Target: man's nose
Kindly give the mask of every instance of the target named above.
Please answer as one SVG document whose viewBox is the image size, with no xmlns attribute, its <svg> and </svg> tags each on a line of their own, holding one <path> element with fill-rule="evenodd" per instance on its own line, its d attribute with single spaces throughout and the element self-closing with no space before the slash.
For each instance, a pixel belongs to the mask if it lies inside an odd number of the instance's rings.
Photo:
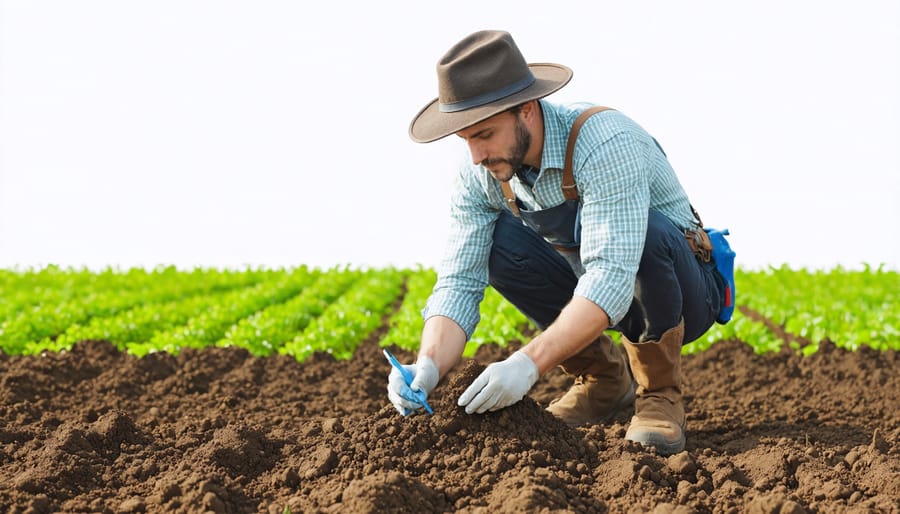
<svg viewBox="0 0 900 514">
<path fill-rule="evenodd" d="M 480 164 L 487 156 L 482 147 L 478 144 L 470 141 L 469 144 L 470 153 L 474 164 Z"/>
</svg>

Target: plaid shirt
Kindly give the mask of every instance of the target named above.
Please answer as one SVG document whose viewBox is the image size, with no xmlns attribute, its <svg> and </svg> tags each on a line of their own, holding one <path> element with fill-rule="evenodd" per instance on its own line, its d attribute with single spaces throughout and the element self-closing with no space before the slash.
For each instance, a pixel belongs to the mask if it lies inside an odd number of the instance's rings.
<svg viewBox="0 0 900 514">
<path fill-rule="evenodd" d="M 687 197 L 665 155 L 654 139 L 634 121 L 617 111 L 604 111 L 590 117 L 580 131 L 573 158 L 574 176 L 581 200 L 581 257 L 584 273 L 580 276 L 574 293 L 593 302 L 606 311 L 613 326 L 624 317 L 632 301 L 636 275 L 643 249 L 649 209 L 658 210 L 683 229 L 696 227 Z M 470 338 L 479 320 L 479 306 L 488 283 L 488 265 L 494 225 L 501 211 L 507 209 L 500 186 L 485 168 L 470 162 L 463 165 L 455 182 L 451 198 L 451 231 L 446 252 L 438 270 L 438 281 L 422 313 L 424 318 L 440 315 L 454 319 Z M 575 119 L 588 104 L 558 105 L 540 100 L 544 121 L 544 145 L 540 173 L 532 190 L 515 176 L 510 182 L 517 197 L 530 210 L 542 210 L 565 202 L 561 186 L 567 138 Z"/>
</svg>

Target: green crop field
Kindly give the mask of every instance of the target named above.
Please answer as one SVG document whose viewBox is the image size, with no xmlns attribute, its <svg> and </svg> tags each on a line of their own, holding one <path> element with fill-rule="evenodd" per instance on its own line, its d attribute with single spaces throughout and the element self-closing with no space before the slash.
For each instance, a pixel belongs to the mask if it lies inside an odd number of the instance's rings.
<svg viewBox="0 0 900 514">
<path fill-rule="evenodd" d="M 63 351 L 84 340 L 105 340 L 138 357 L 157 351 L 176 353 L 183 348 L 236 345 L 256 355 L 288 354 L 302 361 L 315 352 L 327 352 L 339 359 L 349 358 L 360 343 L 378 333 L 379 345 L 416 349 L 422 324 L 420 312 L 437 278 L 433 269 L 355 269 L 351 267 L 229 270 L 164 268 L 91 271 L 50 266 L 39 269 L 0 269 L 0 350 L 8 354 L 36 354 L 46 351 Z M 900 272 L 868 267 L 862 270 L 833 269 L 821 271 L 775 267 L 763 270 L 737 270 L 737 308 L 730 324 L 713 326 L 702 338 L 685 346 L 684 352 L 698 352 L 721 340 L 742 340 L 761 353 L 788 347 L 810 354 L 826 339 L 852 351 L 863 344 L 880 349 L 900 349 Z M 525 341 L 534 328 L 526 318 L 490 287 L 481 305 L 481 321 L 465 352 L 470 356 L 481 344 Z"/>
</svg>

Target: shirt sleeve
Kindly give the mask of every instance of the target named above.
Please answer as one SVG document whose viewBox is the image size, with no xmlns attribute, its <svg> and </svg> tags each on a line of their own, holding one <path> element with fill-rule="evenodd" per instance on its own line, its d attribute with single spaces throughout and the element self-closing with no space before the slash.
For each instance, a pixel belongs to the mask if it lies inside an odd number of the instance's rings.
<svg viewBox="0 0 900 514">
<path fill-rule="evenodd" d="M 464 331 L 469 341 L 480 319 L 479 307 L 488 283 L 488 264 L 493 236 L 493 231 L 500 209 L 489 201 L 486 191 L 487 184 L 480 181 L 476 171 L 469 166 L 463 166 L 454 184 L 451 200 L 451 220 L 448 243 L 439 269 L 437 281 L 422 313 L 424 319 L 439 315 L 452 318 Z"/>
<path fill-rule="evenodd" d="M 649 187 L 650 165 L 647 143 L 626 132 L 620 132 L 605 140 L 588 144 L 580 167 L 576 164 L 578 187 L 582 194 L 582 227 L 581 258 L 586 272 L 580 277 L 574 293 L 591 301 L 603 309 L 609 317 L 611 326 L 617 324 L 627 313 L 633 298 L 636 276 L 645 241 L 650 197 Z"/>
</svg>

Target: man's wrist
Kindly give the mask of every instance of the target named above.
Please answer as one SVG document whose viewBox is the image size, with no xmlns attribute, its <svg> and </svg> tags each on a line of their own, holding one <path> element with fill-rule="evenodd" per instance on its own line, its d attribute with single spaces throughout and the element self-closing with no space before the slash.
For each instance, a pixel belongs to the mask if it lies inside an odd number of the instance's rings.
<svg viewBox="0 0 900 514">
<path fill-rule="evenodd" d="M 552 356 L 548 356 L 544 349 L 544 342 L 540 335 L 523 347 L 517 351 L 527 356 L 534 365 L 539 377 L 554 367 L 557 363 L 552 362 Z"/>
</svg>

